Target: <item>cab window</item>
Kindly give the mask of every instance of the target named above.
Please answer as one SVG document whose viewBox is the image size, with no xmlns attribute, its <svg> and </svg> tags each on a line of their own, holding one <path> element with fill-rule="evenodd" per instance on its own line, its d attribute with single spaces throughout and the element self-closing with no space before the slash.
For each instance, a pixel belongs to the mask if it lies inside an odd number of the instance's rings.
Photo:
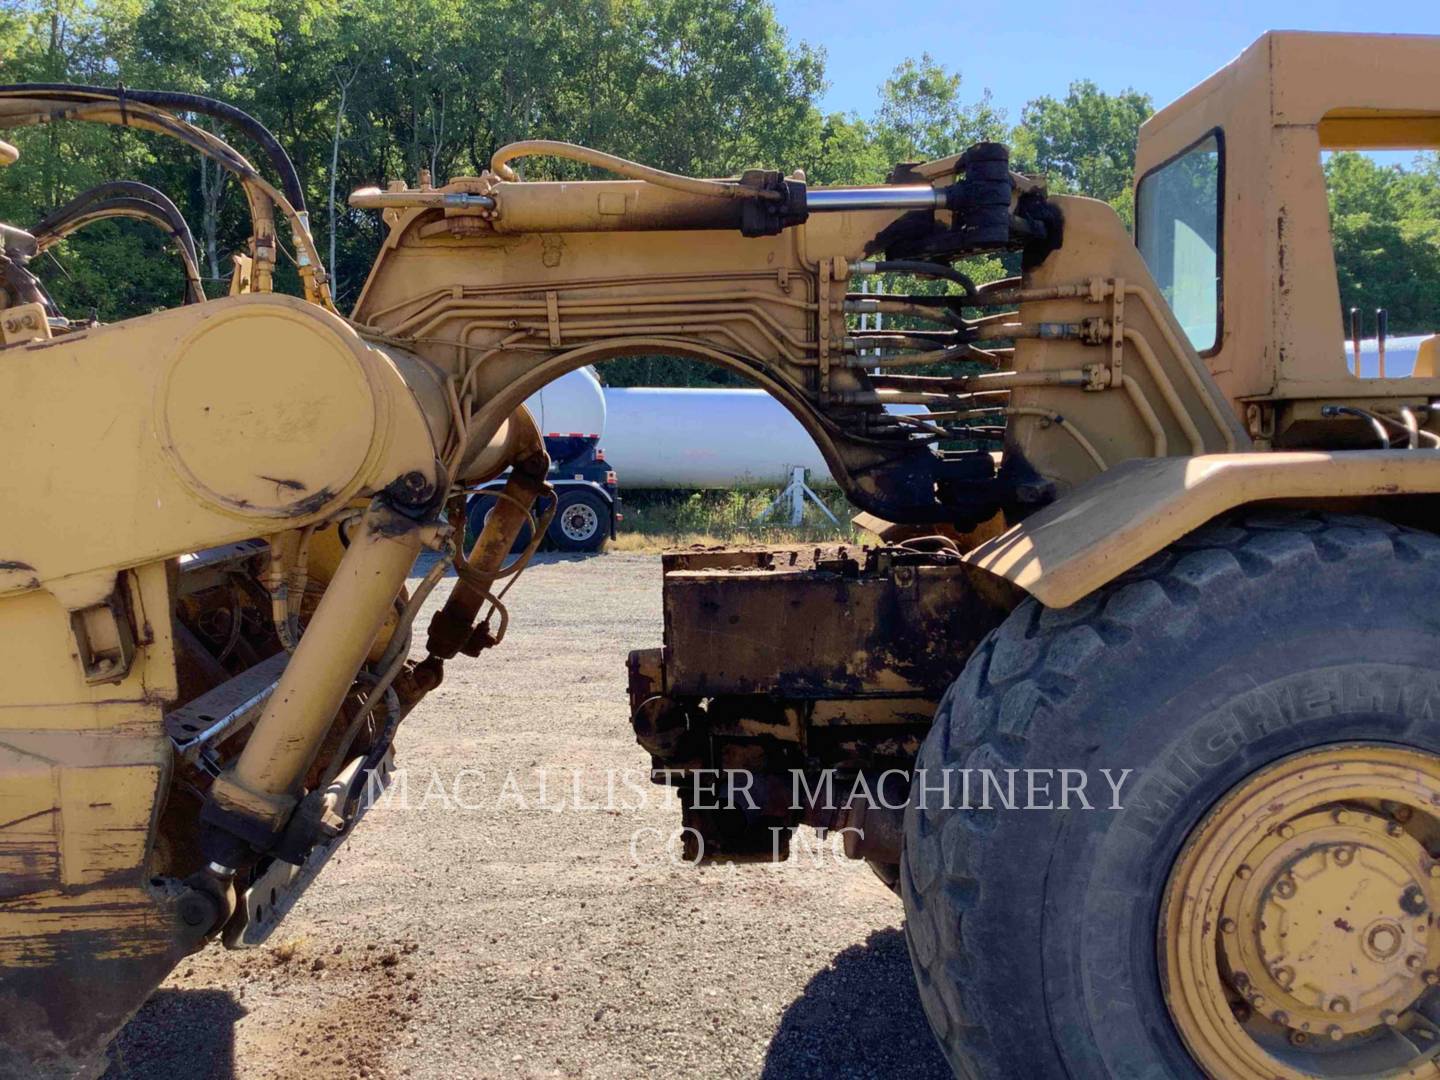
<svg viewBox="0 0 1440 1080">
<path fill-rule="evenodd" d="M 1147 173 L 1138 186 L 1136 208 L 1136 240 L 1141 254 L 1194 349 L 1203 354 L 1214 351 L 1220 341 L 1221 295 L 1221 219 L 1223 142 L 1219 131 L 1214 131 L 1171 160 Z"/>
</svg>

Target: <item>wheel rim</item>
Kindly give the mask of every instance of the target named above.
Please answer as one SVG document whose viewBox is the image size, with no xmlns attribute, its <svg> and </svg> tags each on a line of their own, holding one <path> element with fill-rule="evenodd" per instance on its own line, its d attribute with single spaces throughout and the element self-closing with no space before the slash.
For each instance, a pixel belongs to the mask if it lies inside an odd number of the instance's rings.
<svg viewBox="0 0 1440 1080">
<path fill-rule="evenodd" d="M 1440 931 L 1433 925 L 1440 898 L 1440 834 L 1440 757 L 1398 747 L 1366 744 L 1330 747 L 1296 755 L 1258 772 L 1225 798 L 1195 829 L 1170 876 L 1161 913 L 1159 951 L 1162 982 L 1172 1016 L 1191 1054 L 1209 1075 L 1230 1080 L 1320 1077 L 1440 1077 Z"/>
<path fill-rule="evenodd" d="M 562 509 L 559 522 L 562 533 L 570 540 L 581 542 L 590 540 L 599 528 L 599 516 L 593 508 L 583 503 L 576 503 Z"/>
</svg>

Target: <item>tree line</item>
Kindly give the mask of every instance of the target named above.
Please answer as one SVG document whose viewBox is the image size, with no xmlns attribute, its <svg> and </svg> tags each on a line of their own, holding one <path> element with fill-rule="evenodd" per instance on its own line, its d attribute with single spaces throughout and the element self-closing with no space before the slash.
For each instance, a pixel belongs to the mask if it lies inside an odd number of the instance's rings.
<svg viewBox="0 0 1440 1080">
<path fill-rule="evenodd" d="M 1105 198 L 1129 220 L 1136 129 L 1154 111 L 1150 96 L 1130 89 L 1114 95 L 1078 79 L 1064 97 L 1037 97 L 1011 119 L 984 92 L 969 94 L 961 76 L 926 56 L 903 60 L 878 90 L 871 116 L 823 112 L 819 104 L 826 85 L 824 53 L 790 40 L 763 0 L 0 0 L 0 75 L 4 82 L 72 82 L 181 90 L 221 97 L 261 118 L 286 146 L 303 180 L 316 239 L 329 258 L 339 302 L 354 302 L 383 234 L 378 215 L 347 208 L 344 197 L 355 187 L 430 174 L 436 180 L 482 172 L 495 149 L 518 138 L 545 137 L 579 142 L 690 175 L 732 175 L 747 167 L 802 168 L 812 184 L 879 183 L 894 162 L 944 156 L 986 138 L 1010 143 L 1017 169 L 1046 174 L 1052 189 Z M 115 178 L 145 180 L 172 195 L 191 220 L 211 294 L 225 290 L 228 254 L 243 245 L 247 230 L 243 199 L 228 177 L 175 143 L 115 129 L 70 123 L 16 132 L 23 158 L 0 174 L 0 220 L 26 226 L 93 183 Z M 1384 168 L 1358 155 L 1335 155 L 1327 164 L 1341 281 L 1347 304 L 1389 307 L 1396 332 L 1440 329 L 1440 174 L 1432 156 L 1410 169 Z M 64 309 L 110 320 L 172 304 L 183 281 L 159 234 L 134 221 L 115 221 L 85 229 L 46 255 L 38 270 Z M 659 358 L 629 361 L 606 372 L 616 381 L 688 381 L 696 377 L 691 366 Z M 524 164 L 531 178 L 578 178 L 590 174 L 574 163 L 535 159 Z"/>
</svg>

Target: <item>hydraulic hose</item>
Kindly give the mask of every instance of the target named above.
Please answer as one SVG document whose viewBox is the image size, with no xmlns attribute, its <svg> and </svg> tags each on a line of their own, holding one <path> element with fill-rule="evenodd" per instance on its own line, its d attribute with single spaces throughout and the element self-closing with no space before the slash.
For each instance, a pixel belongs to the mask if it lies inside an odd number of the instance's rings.
<svg viewBox="0 0 1440 1080">
<path fill-rule="evenodd" d="M 1354 407 L 1338 405 L 1326 405 L 1321 407 L 1321 417 L 1330 418 L 1341 416 L 1347 416 L 1359 419 L 1369 423 L 1382 449 L 1391 449 L 1391 442 L 1388 434 L 1384 426 L 1376 415 L 1364 409 Z"/>
<path fill-rule="evenodd" d="M 519 178 L 508 162 L 524 157 L 549 156 L 576 161 L 609 171 L 621 176 L 696 195 L 731 199 L 750 198 L 778 201 L 784 196 L 778 191 L 748 187 L 732 182 L 689 177 L 648 166 L 597 150 L 558 140 L 526 140 L 509 144 L 497 150 L 492 157 L 491 170 L 509 182 Z"/>
<path fill-rule="evenodd" d="M 86 102 L 97 100 L 115 101 L 122 106 L 128 100 L 168 110 L 199 113 L 230 124 L 241 130 L 260 146 L 281 180 L 281 188 L 293 208 L 302 215 L 307 213 L 303 191 L 297 171 L 282 144 L 259 120 L 235 106 L 201 95 L 169 91 L 135 90 L 123 87 L 113 88 L 61 83 L 49 84 L 0 84 L 0 97 L 33 97 L 40 96 Z"/>
<path fill-rule="evenodd" d="M 948 265 L 921 260 L 880 260 L 855 263 L 852 270 L 860 274 L 883 273 L 900 273 L 941 278 L 959 284 L 965 292 L 967 299 L 974 300 L 978 299 L 978 290 L 973 280 L 967 275 Z"/>
<path fill-rule="evenodd" d="M 154 203 L 162 213 L 192 257 L 198 261 L 197 250 L 192 233 L 181 211 L 167 195 L 153 186 L 137 181 L 109 181 L 90 188 L 44 218 L 30 231 L 34 234 L 51 231 L 55 223 L 71 216 L 82 207 L 100 200 L 117 197 L 130 197 Z"/>
<path fill-rule="evenodd" d="M 185 247 L 183 235 L 174 230 L 162 212 L 146 200 L 131 198 L 116 198 L 91 204 L 83 208 L 76 214 L 37 236 L 42 252 L 64 237 L 96 222 L 121 217 L 146 221 L 158 227 L 177 242 L 178 252 L 186 278 L 186 304 L 197 303 L 205 299 L 198 267 L 191 252 Z"/>
<path fill-rule="evenodd" d="M 96 221 L 119 217 L 128 217 L 147 221 L 157 226 L 176 241 L 186 277 L 186 303 L 197 303 L 205 299 L 193 236 L 185 219 L 173 202 L 160 191 L 148 185 L 133 181 L 114 181 L 92 187 L 41 220 L 31 231 L 42 251 L 64 237 Z"/>
<path fill-rule="evenodd" d="M 297 209 L 285 194 L 262 176 L 251 163 L 214 133 L 189 123 L 177 114 L 131 96 L 89 96 L 71 87 L 50 95 L 34 86 L 0 87 L 0 127 L 20 127 L 62 120 L 102 123 L 156 132 L 178 140 L 218 163 L 238 178 L 248 202 L 258 248 L 253 287 L 259 292 L 270 292 L 276 242 L 273 235 L 274 213 L 277 207 L 288 220 L 298 249 L 295 258 L 307 299 L 331 311 L 336 311 L 327 286 L 324 264 L 309 229 L 308 215 Z M 257 242 L 265 240 L 263 253 Z"/>
</svg>

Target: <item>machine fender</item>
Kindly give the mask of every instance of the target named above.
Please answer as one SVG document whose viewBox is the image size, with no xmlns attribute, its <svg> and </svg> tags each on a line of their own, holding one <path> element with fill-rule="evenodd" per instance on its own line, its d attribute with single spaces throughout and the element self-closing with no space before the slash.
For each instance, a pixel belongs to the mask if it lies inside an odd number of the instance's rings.
<svg viewBox="0 0 1440 1080">
<path fill-rule="evenodd" d="M 1205 523 L 1230 510 L 1255 503 L 1281 501 L 1335 504 L 1338 500 L 1440 493 L 1440 451 L 1432 450 L 1240 453 L 1130 460 L 1111 469 L 967 553 L 964 561 L 1020 586 L 1048 607 L 1067 607 Z"/>
</svg>

